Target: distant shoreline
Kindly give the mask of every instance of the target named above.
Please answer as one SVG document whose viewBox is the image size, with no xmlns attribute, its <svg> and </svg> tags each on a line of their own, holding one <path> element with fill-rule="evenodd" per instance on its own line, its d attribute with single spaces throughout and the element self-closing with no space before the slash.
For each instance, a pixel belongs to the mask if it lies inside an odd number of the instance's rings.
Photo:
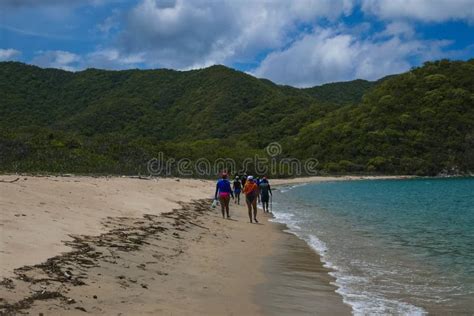
<svg viewBox="0 0 474 316">
<path fill-rule="evenodd" d="M 328 181 L 355 180 L 366 180 L 389 179 L 404 179 L 443 178 L 455 178 L 474 177 L 474 174 L 439 175 L 431 176 L 409 175 L 388 175 L 354 174 L 327 174 L 329 175 L 302 176 L 281 178 L 275 177 L 277 178 L 268 177 L 274 185 L 297 183 Z M 173 179 L 213 181 L 219 176 L 210 177 L 190 177 L 168 176 L 151 176 L 135 174 L 135 175 L 120 174 L 72 173 L 35 173 L 21 172 L 17 173 L 11 172 L 0 172 L 0 177 L 16 177 L 30 177 L 45 178 L 49 177 L 64 178 L 78 177 L 81 178 L 125 178 L 146 180 Z"/>
<path fill-rule="evenodd" d="M 273 179 L 271 184 L 275 185 L 298 184 L 305 183 L 323 182 L 330 181 L 340 181 L 363 180 L 381 180 L 388 179 L 386 180 L 393 179 L 408 179 L 419 178 L 418 176 L 404 175 L 397 175 L 393 176 L 391 175 L 383 176 L 385 175 L 370 176 L 343 175 L 339 176 L 321 176 L 299 177 L 287 179 Z"/>
<path fill-rule="evenodd" d="M 147 180 L 158 179 L 173 179 L 196 180 L 215 180 L 218 175 L 211 177 L 190 177 L 168 176 L 154 176 L 135 174 L 113 174 L 103 173 L 105 174 L 97 173 L 55 173 L 43 172 L 39 173 L 21 172 L 0 172 L 0 177 L 9 176 L 21 176 L 42 178 L 47 177 L 61 177 L 65 178 L 78 177 L 103 178 L 126 178 Z M 320 180 L 323 181 L 326 179 L 331 180 L 340 180 L 371 179 L 388 178 L 386 179 L 399 178 L 441 178 L 474 176 L 474 175 L 467 175 L 431 176 L 403 175 L 387 175 L 355 174 L 329 174 L 327 175 L 303 176 L 279 178 L 280 177 L 270 177 L 270 179 L 281 181 L 291 181 L 289 182 L 298 181 L 316 181 Z"/>
</svg>

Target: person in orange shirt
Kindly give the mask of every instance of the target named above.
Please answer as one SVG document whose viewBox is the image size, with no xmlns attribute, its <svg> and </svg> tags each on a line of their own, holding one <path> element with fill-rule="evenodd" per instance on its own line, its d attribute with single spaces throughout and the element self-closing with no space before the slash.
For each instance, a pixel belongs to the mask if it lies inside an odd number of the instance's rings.
<svg viewBox="0 0 474 316">
<path fill-rule="evenodd" d="M 257 223 L 259 222 L 258 221 L 256 217 L 257 213 L 257 205 L 258 187 L 256 183 L 254 181 L 252 176 L 248 176 L 247 180 L 244 187 L 243 191 L 246 197 L 246 201 L 248 209 L 248 213 L 250 221 L 251 224 L 252 222 L 252 207 L 253 209 L 253 220 Z"/>
</svg>

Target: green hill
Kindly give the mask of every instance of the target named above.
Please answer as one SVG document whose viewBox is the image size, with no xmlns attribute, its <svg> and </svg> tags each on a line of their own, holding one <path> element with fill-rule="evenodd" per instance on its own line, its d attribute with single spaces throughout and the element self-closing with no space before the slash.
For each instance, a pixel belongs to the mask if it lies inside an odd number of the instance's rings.
<svg viewBox="0 0 474 316">
<path fill-rule="evenodd" d="M 456 168 L 460 171 L 472 170 L 471 148 L 473 125 L 473 60 L 466 62 L 435 61 L 405 74 L 391 77 L 378 82 L 359 80 L 304 89 L 282 86 L 221 66 L 189 71 L 151 70 L 108 71 L 92 69 L 74 73 L 55 69 L 45 69 L 14 62 L 0 62 L 0 171 L 103 173 L 131 174 L 145 171 L 146 161 L 163 151 L 167 157 L 197 159 L 201 157 L 212 159 L 229 157 L 240 161 L 255 154 L 263 155 L 265 146 L 274 140 L 284 144 L 284 156 L 315 157 L 321 161 L 321 166 L 332 172 L 369 172 L 435 174 L 447 168 Z"/>
<path fill-rule="evenodd" d="M 454 173 L 470 170 L 474 170 L 474 59 L 467 62 L 452 62 L 444 60 L 436 62 L 428 62 L 422 67 L 400 75 L 389 78 L 364 95 L 361 104 L 341 108 L 307 125 L 288 144 L 298 156 L 315 156 L 327 170 L 348 172 L 355 171 L 377 171 L 383 173 L 393 173 L 433 175 L 445 170 Z"/>
<path fill-rule="evenodd" d="M 304 123 L 299 121 L 303 118 L 306 122 L 317 116 L 313 114 L 298 116 L 296 112 L 325 112 L 333 105 L 320 103 L 304 93 L 291 93 L 280 87 L 222 66 L 214 66 L 206 69 L 183 72 L 168 70 L 146 70 L 106 71 L 92 69 L 76 73 L 72 73 L 54 69 L 42 69 L 17 63 L 1 63 L 0 68 L 1 79 L 0 92 L 5 95 L 0 108 L 0 123 L 2 127 L 25 127 L 38 126 L 83 134 L 87 136 L 124 132 L 132 138 L 142 137 L 151 138 L 155 141 L 166 140 L 191 140 L 240 136 L 248 133 L 259 134 L 268 132 L 265 126 L 270 123 L 275 134 L 282 136 L 295 134 Z M 261 139 L 262 146 L 269 140 Z"/>
<path fill-rule="evenodd" d="M 356 104 L 361 102 L 363 95 L 367 92 L 377 84 L 377 82 L 372 82 L 364 80 L 359 79 L 352 81 L 346 82 L 342 82 L 330 83 L 310 88 L 302 89 L 312 96 L 317 99 L 322 101 L 329 102 L 337 104 Z"/>
<path fill-rule="evenodd" d="M 2 157 L 1 170 L 134 173 L 149 159 L 161 151 L 174 158 L 191 157 L 219 157 L 223 147 L 228 147 L 232 157 L 241 159 L 272 141 L 296 134 L 306 124 L 332 110 L 335 106 L 318 102 L 309 95 L 293 91 L 222 66 L 184 72 L 168 70 L 143 70 L 107 71 L 92 69 L 75 73 L 52 69 L 43 69 L 18 63 L 0 63 L 0 93 L 2 100 L 0 107 L 0 121 Z"/>
</svg>

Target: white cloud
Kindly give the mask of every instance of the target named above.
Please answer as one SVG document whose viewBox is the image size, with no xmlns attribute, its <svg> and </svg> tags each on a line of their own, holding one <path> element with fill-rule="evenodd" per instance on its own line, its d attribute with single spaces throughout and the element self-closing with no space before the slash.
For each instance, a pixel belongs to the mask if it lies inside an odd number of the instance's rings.
<svg viewBox="0 0 474 316">
<path fill-rule="evenodd" d="M 414 58 L 421 60 L 436 58 L 441 55 L 440 49 L 449 43 L 445 41 L 402 40 L 396 36 L 379 41 L 372 39 L 361 40 L 352 34 L 342 33 L 326 29 L 320 29 L 311 34 L 305 36 L 291 45 L 287 49 L 269 54 L 253 72 L 256 76 L 268 78 L 278 83 L 287 84 L 303 87 L 312 86 L 327 82 L 344 81 L 359 78 L 371 80 L 377 79 L 388 74 L 398 73 L 408 70 L 411 66 L 410 59 Z"/>
<path fill-rule="evenodd" d="M 92 5 L 97 6 L 102 5 L 109 2 L 120 2 L 120 0 L 3 0 L 0 2 L 0 6 L 15 8 L 26 7 L 36 7 L 59 6 L 77 6 Z"/>
<path fill-rule="evenodd" d="M 68 36 L 54 34 L 46 32 L 41 32 L 29 30 L 26 30 L 14 27 L 2 25 L 0 25 L 0 28 L 20 34 L 30 36 L 47 38 L 48 39 L 71 40 L 73 40 L 73 38 Z"/>
<path fill-rule="evenodd" d="M 108 11 L 108 17 L 101 17 L 102 24 L 95 21 L 86 38 L 97 45 L 94 51 L 81 56 L 65 51 L 49 51 L 38 53 L 31 62 L 42 66 L 75 70 L 91 67 L 111 69 L 119 69 L 139 67 L 162 67 L 180 69 L 202 68 L 214 64 L 254 64 L 263 58 L 263 62 L 253 70 L 255 74 L 282 83 L 305 86 L 331 81 L 346 80 L 357 78 L 375 79 L 387 74 L 403 71 L 425 59 L 452 56 L 446 49 L 441 53 L 447 42 L 422 40 L 417 37 L 415 26 L 419 22 L 440 22 L 448 20 L 474 21 L 473 0 L 298 0 L 138 0 Z M 7 6 L 10 12 L 34 12 L 35 19 L 30 19 L 29 30 L 7 26 L 0 26 L 19 33 L 63 41 L 69 40 L 67 27 L 73 30 L 83 27 L 82 22 L 91 15 L 91 7 L 126 0 L 0 0 L 0 7 Z M 340 16 L 350 16 L 357 5 L 366 15 L 359 23 L 345 25 Z M 374 17 L 385 25 L 384 30 L 374 35 Z M 41 28 L 46 20 L 54 20 L 49 29 Z M 91 32 L 99 32 L 101 36 L 92 35 Z M 84 15 L 84 20 L 78 16 L 77 12 Z M 317 25 L 326 25 L 324 30 Z"/>
<path fill-rule="evenodd" d="M 0 49 L 0 61 L 5 61 L 12 60 L 16 59 L 20 54 L 21 56 L 21 52 L 17 50 L 9 48 L 10 49 Z"/>
<path fill-rule="evenodd" d="M 65 70 L 72 71 L 77 70 L 81 61 L 81 57 L 79 55 L 66 51 L 57 50 L 53 51 L 41 51 L 33 58 L 32 63 L 41 67 L 48 68 L 57 68 Z"/>
<path fill-rule="evenodd" d="M 451 20 L 462 20 L 474 22 L 474 2 L 471 0 L 389 0 L 385 1 L 375 0 L 362 0 L 362 10 L 367 13 L 373 14 L 382 19 L 389 20 L 393 20 L 403 18 L 413 19 L 428 22 L 439 22 Z"/>
<path fill-rule="evenodd" d="M 118 46 L 126 54 L 143 53 L 151 66 L 159 66 L 185 69 L 205 66 L 218 63 L 251 61 L 260 51 L 274 49 L 286 45 L 291 41 L 299 23 L 314 24 L 318 18 L 335 19 L 344 14 L 349 14 L 353 7 L 353 0 L 302 0 L 293 2 L 284 0 L 269 1 L 233 0 L 214 1 L 164 0 L 142 0 L 127 16 Z"/>
<path fill-rule="evenodd" d="M 21 7 L 42 6 L 48 6 L 52 5 L 69 4 L 67 3 L 74 4 L 82 2 L 79 0 L 70 0 L 72 1 L 64 0 L 40 0 L 42 1 L 34 0 L 2 0 L 1 3 L 2 6 L 11 7 Z"/>
<path fill-rule="evenodd" d="M 101 50 L 98 50 L 94 52 L 87 55 L 82 67 L 83 68 L 96 67 L 94 68 L 116 69 L 116 70 L 121 69 L 137 68 L 139 64 L 144 62 L 143 56 L 141 54 L 129 55 L 122 55 L 118 50 L 114 49 L 105 49 Z"/>
<path fill-rule="evenodd" d="M 121 14 L 120 10 L 116 9 L 112 10 L 112 15 L 109 16 L 103 21 L 96 26 L 97 30 L 107 36 L 113 31 L 118 29 L 120 24 L 120 18 Z"/>
<path fill-rule="evenodd" d="M 415 36 L 415 31 L 412 25 L 408 24 L 410 23 L 403 22 L 397 21 L 399 22 L 392 22 L 386 25 L 385 30 L 377 35 L 381 37 L 386 36 L 390 37 L 391 36 L 398 36 L 407 38 L 411 38 Z"/>
<path fill-rule="evenodd" d="M 291 56 L 303 48 L 314 35 L 306 35 L 323 20 L 339 30 L 340 35 L 326 39 L 322 45 L 329 48 L 346 45 L 353 50 L 346 53 L 354 53 L 358 39 L 367 36 L 370 30 L 370 23 L 362 22 L 349 28 L 337 24 L 337 20 L 342 16 L 352 14 L 355 6 L 359 4 L 364 12 L 373 14 L 387 22 L 385 30 L 373 37 L 372 41 L 360 42 L 362 52 L 371 43 L 375 49 L 382 50 L 384 46 L 398 41 L 401 46 L 394 52 L 402 52 L 404 47 L 413 47 L 412 53 L 392 58 L 381 70 L 384 74 L 391 69 L 398 71 L 407 69 L 409 64 L 406 59 L 417 51 L 412 45 L 424 45 L 429 42 L 417 41 L 414 26 L 406 18 L 420 19 L 426 21 L 453 19 L 469 19 L 472 15 L 472 0 L 394 0 L 389 1 L 355 0 L 302 0 L 296 1 L 276 0 L 272 1 L 226 0 L 219 1 L 207 0 L 142 0 L 124 16 L 117 39 L 110 48 L 116 50 L 120 56 L 140 56 L 146 66 L 185 69 L 199 68 L 217 64 L 252 63 L 258 55 L 270 52 L 265 61 L 286 57 L 290 64 L 295 63 L 304 56 Z M 340 66 L 336 59 L 342 52 L 337 54 L 321 56 L 330 63 Z M 261 73 L 278 72 L 275 70 L 262 71 L 266 67 L 263 63 L 259 68 Z M 339 78 L 338 74 L 343 71 L 342 70 L 324 76 Z M 430 43 L 423 54 L 438 44 Z M 365 59 L 364 69 L 370 68 Z M 302 32 L 302 26 L 306 26 L 306 30 Z"/>
<path fill-rule="evenodd" d="M 31 63 L 44 68 L 57 68 L 70 71 L 78 71 L 87 68 L 92 68 L 111 69 L 116 70 L 123 69 L 138 68 L 139 64 L 144 62 L 143 58 L 140 54 L 130 55 L 122 55 L 117 49 L 100 49 L 91 53 L 81 56 L 72 52 L 56 50 L 54 51 L 41 51 L 37 52 Z"/>
</svg>

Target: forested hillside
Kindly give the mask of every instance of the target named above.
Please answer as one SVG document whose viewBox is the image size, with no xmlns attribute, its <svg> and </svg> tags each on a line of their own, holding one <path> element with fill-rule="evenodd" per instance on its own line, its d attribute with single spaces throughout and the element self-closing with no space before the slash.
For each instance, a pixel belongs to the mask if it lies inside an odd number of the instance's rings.
<svg viewBox="0 0 474 316">
<path fill-rule="evenodd" d="M 14 62 L 0 63 L 0 170 L 4 172 L 63 172 L 131 174 L 145 171 L 146 162 L 160 151 L 168 157 L 197 159 L 201 157 L 212 159 L 229 157 L 240 161 L 255 154 L 265 155 L 264 147 L 276 140 L 284 145 L 283 157 L 318 158 L 322 171 L 435 174 L 447 169 L 461 172 L 473 170 L 474 82 L 474 60 L 466 62 L 443 61 L 428 63 L 420 68 L 376 82 L 358 80 L 304 89 L 282 86 L 221 66 L 183 72 L 170 70 L 142 70 L 108 71 L 92 69 L 74 73 L 55 69 L 45 69 Z"/>
<path fill-rule="evenodd" d="M 422 67 L 386 80 L 365 95 L 361 104 L 341 108 L 305 126 L 300 132 L 288 145 L 300 156 L 312 155 L 320 160 L 327 170 L 352 172 L 357 171 L 378 171 L 384 173 L 423 174 L 435 175 L 444 170 L 451 173 L 457 173 L 461 171 L 474 170 L 474 59 L 467 62 L 451 62 L 447 61 L 429 62 Z"/>
<path fill-rule="evenodd" d="M 315 98 L 322 101 L 326 102 L 330 102 L 336 104 L 353 104 L 360 103 L 364 94 L 376 85 L 379 82 L 372 82 L 364 80 L 359 79 L 354 81 L 344 82 L 330 83 L 310 88 L 302 89 L 306 92 Z"/>
</svg>

